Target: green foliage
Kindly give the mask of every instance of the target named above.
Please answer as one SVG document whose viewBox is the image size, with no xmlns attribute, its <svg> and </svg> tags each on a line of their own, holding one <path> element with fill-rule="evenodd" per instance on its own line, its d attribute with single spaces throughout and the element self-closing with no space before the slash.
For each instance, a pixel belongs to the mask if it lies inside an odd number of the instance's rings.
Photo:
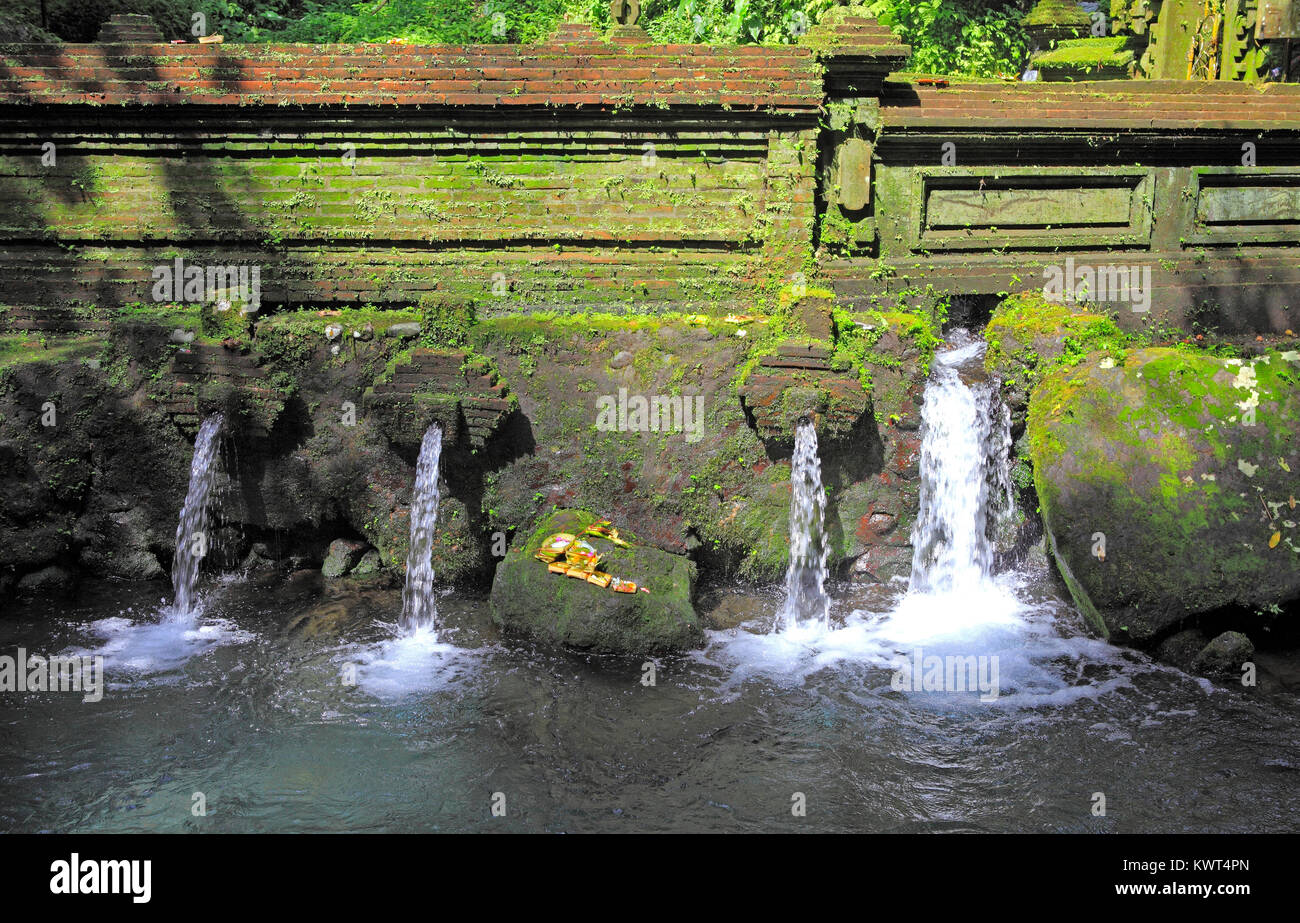
<svg viewBox="0 0 1300 923">
<path fill-rule="evenodd" d="M 755 44 L 772 45 L 797 43 L 802 34 L 835 4 L 829 0 L 716 0 L 684 0 L 676 3 L 652 1 L 643 5 L 641 24 L 655 41 L 670 43 Z"/>
<path fill-rule="evenodd" d="M 243 40 L 260 41 L 339 42 L 375 42 L 398 38 L 412 43 L 480 44 L 540 42 L 552 32 L 573 0 L 525 0 L 396 0 L 360 2 L 353 0 L 308 0 L 299 6 L 307 12 L 297 18 L 273 8 L 300 5 L 281 0 L 268 4 L 243 1 L 250 8 L 245 18 L 249 28 Z"/>
<path fill-rule="evenodd" d="M 989 77 L 1018 75 L 1029 51 L 1029 41 L 1019 21 L 1032 4 L 1027 0 L 871 0 L 866 5 L 870 13 L 900 36 L 914 50 L 907 68 L 919 72 Z"/>
<path fill-rule="evenodd" d="M 473 303 L 452 302 L 434 297 L 426 296 L 420 299 L 421 329 L 421 345 L 437 348 L 451 348 L 464 346 L 467 342 L 469 331 L 476 321 L 476 309 Z"/>
<path fill-rule="evenodd" d="M 472 44 L 540 42 L 552 34 L 563 18 L 589 22 L 602 33 L 612 25 L 607 0 L 272 0 L 46 0 L 48 30 L 66 41 L 93 42 L 102 24 L 116 12 L 146 13 L 157 23 L 165 39 L 194 38 L 195 14 L 202 13 L 206 34 L 222 34 L 227 42 L 385 42 Z M 914 48 L 911 70 L 980 76 L 1018 73 L 1027 53 L 1027 40 L 1018 20 L 1031 5 L 1029 0 L 868 0 L 864 7 Z M 645 0 L 639 24 L 656 43 L 793 44 L 834 5 L 836 0 Z M 41 0 L 14 0 L 4 14 L 12 28 L 29 31 L 41 27 Z"/>
</svg>

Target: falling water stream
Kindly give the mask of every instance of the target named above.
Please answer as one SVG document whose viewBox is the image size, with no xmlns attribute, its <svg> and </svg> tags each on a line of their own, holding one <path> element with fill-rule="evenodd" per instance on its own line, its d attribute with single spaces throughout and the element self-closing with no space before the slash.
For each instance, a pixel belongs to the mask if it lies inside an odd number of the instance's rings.
<svg viewBox="0 0 1300 923">
<path fill-rule="evenodd" d="M 821 478 L 821 466 L 815 427 L 809 420 L 802 420 L 797 425 L 795 446 L 791 464 L 791 503 L 789 519 L 789 562 L 786 575 L 785 599 L 773 629 L 781 632 L 807 623 L 823 627 L 828 626 L 830 601 L 825 589 L 829 548 L 825 532 L 826 497 Z"/>
<path fill-rule="evenodd" d="M 210 516 L 209 499 L 216 476 L 221 431 L 224 420 L 222 414 L 215 412 L 204 419 L 197 434 L 187 493 L 180 515 L 176 535 L 176 547 L 173 560 L 172 580 L 174 593 L 172 611 L 176 616 L 188 616 L 196 613 L 197 587 L 201 563 L 210 545 L 208 526 Z"/>
<path fill-rule="evenodd" d="M 402 629 L 409 634 L 424 629 L 433 630 L 437 619 L 437 604 L 433 589 L 434 573 L 432 558 L 433 543 L 440 497 L 438 485 L 443 432 L 439 424 L 433 424 L 424 434 L 419 452 L 410 518 L 410 536 L 401 621 Z"/>
<path fill-rule="evenodd" d="M 936 354 L 922 409 L 921 485 L 919 511 L 912 535 L 913 553 L 911 588 L 914 593 L 943 594 L 967 591 L 986 585 L 992 575 L 993 545 L 989 531 L 997 517 L 1009 514 L 1012 501 L 1008 468 L 1009 418 L 992 381 L 982 380 L 969 383 L 963 379 L 963 366 L 983 357 L 983 342 L 958 329 L 949 337 L 952 348 Z"/>
</svg>

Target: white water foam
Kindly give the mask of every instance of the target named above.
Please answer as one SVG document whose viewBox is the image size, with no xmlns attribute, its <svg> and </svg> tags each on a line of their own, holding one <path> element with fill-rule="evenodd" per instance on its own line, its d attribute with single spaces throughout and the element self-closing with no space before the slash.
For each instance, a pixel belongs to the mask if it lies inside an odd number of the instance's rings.
<svg viewBox="0 0 1300 923">
<path fill-rule="evenodd" d="M 439 640 L 437 632 L 431 627 L 422 627 L 387 641 L 356 648 L 337 659 L 341 670 L 350 664 L 356 667 L 357 686 L 365 693 L 384 701 L 446 689 L 457 685 L 475 672 L 473 668 L 483 652 L 479 650 L 461 648 Z"/>
<path fill-rule="evenodd" d="M 985 344 L 956 332 L 956 347 L 937 355 L 923 406 L 920 514 L 913 535 L 913 572 L 908 591 L 881 610 L 854 609 L 838 625 L 807 619 L 766 635 L 742 628 L 711 634 L 712 645 L 696 657 L 727 670 L 730 688 L 759 677 L 786 687 L 802 686 L 824 669 L 859 669 L 865 688 L 879 695 L 898 694 L 943 708 L 999 706 L 1014 708 L 1061 704 L 1105 695 L 1130 686 L 1133 672 L 1165 668 L 1060 624 L 1072 612 L 1060 601 L 1031 601 L 1025 574 L 992 574 L 993 546 L 988 533 L 1009 510 L 1008 419 L 991 381 L 968 385 L 960 376 L 962 365 L 980 360 Z M 996 692 L 992 697 L 975 688 L 937 690 L 893 687 L 905 666 L 909 676 L 922 673 L 930 659 L 975 659 L 996 668 Z"/>
<path fill-rule="evenodd" d="M 208 600 L 197 591 L 201 562 L 209 547 L 210 496 L 216 477 L 223 417 L 219 412 L 204 418 L 197 435 L 186 498 L 179 516 L 172 576 L 174 593 L 172 603 L 160 606 L 157 620 L 136 621 L 124 615 L 92 622 L 89 630 L 104 642 L 98 646 L 76 652 L 83 656 L 104 656 L 105 669 L 112 674 L 166 674 L 176 671 L 190 659 L 214 647 L 248 640 L 253 636 L 236 628 L 231 622 L 216 617 L 200 621 Z M 109 682 L 110 689 L 120 684 Z"/>
<path fill-rule="evenodd" d="M 101 619 L 90 624 L 89 630 L 103 642 L 96 646 L 72 651 L 81 656 L 104 656 L 106 673 L 115 680 L 109 683 L 110 689 L 121 686 L 116 680 L 124 674 L 133 676 L 174 673 L 193 658 L 215 647 L 252 640 L 253 634 L 239 629 L 230 621 L 218 618 L 208 618 L 201 622 L 197 615 L 164 614 L 160 621 L 136 621 L 124 616 Z"/>
</svg>

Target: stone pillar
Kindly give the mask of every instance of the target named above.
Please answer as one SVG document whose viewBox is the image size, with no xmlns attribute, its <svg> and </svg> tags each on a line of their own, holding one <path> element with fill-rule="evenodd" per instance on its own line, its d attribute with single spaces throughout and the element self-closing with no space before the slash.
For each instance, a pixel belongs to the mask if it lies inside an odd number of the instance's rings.
<svg viewBox="0 0 1300 923">
<path fill-rule="evenodd" d="M 164 43 L 163 35 L 149 15 L 128 13 L 119 13 L 114 15 L 104 23 L 97 38 L 98 43 Z"/>
</svg>

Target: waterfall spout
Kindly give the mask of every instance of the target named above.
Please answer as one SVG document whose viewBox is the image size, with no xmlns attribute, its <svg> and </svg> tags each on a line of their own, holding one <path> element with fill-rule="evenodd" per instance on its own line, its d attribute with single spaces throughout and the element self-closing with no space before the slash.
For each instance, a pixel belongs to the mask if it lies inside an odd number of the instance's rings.
<svg viewBox="0 0 1300 923">
<path fill-rule="evenodd" d="M 979 587 L 991 576 L 994 550 L 990 532 L 999 517 L 1009 512 L 1012 494 L 1008 469 L 1009 417 L 992 381 L 967 382 L 962 378 L 963 367 L 979 362 L 985 344 L 958 330 L 949 338 L 956 346 L 937 355 L 925 393 L 922 414 L 921 486 L 919 515 L 912 534 L 913 558 L 910 592 L 935 594 L 959 592 Z"/>
<path fill-rule="evenodd" d="M 402 629 L 409 634 L 421 629 L 434 627 L 438 615 L 433 588 L 434 573 L 432 559 L 432 548 L 440 497 L 438 484 L 443 432 L 439 425 L 433 424 L 424 434 L 417 462 L 416 479 L 410 519 L 410 537 L 401 621 Z"/>
<path fill-rule="evenodd" d="M 790 515 L 790 557 L 786 577 L 786 597 L 773 629 L 780 631 L 813 621 L 824 628 L 829 624 L 829 598 L 825 591 L 829 547 L 825 533 L 826 496 L 822 485 L 817 436 L 814 426 L 808 420 L 798 423 L 791 472 L 792 493 Z"/>
<path fill-rule="evenodd" d="M 210 494 L 215 480 L 223 416 L 219 413 L 210 415 L 203 420 L 197 436 L 187 493 L 178 524 L 172 574 L 174 593 L 173 614 L 185 616 L 194 614 L 197 598 L 196 590 L 201 562 L 211 544 L 208 530 Z"/>
</svg>

